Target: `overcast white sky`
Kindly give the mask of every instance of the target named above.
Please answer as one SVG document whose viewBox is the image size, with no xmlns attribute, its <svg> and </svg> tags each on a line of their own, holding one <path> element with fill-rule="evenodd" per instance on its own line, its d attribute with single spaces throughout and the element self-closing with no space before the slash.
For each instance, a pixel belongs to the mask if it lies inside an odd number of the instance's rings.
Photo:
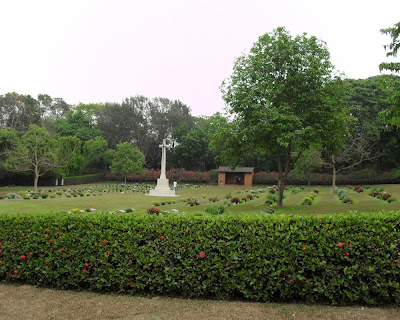
<svg viewBox="0 0 400 320">
<path fill-rule="evenodd" d="M 259 36 L 283 25 L 294 35 L 306 32 L 327 42 L 333 64 L 349 78 L 365 78 L 379 74 L 378 64 L 386 59 L 383 45 L 388 43 L 390 38 L 380 35 L 379 29 L 392 26 L 400 20 L 400 0 L 285 0 L 145 0 L 138 1 L 130 0 L 25 0 L 0 0 L 0 94 L 15 92 L 36 96 L 40 93 L 46 93 L 53 97 L 62 97 L 70 104 L 113 101 L 120 102 L 126 97 L 139 94 L 151 97 L 159 96 L 180 100 L 192 108 L 192 115 L 210 115 L 223 109 L 224 105 L 219 88 L 221 82 L 231 74 L 234 59 L 250 48 Z"/>
</svg>

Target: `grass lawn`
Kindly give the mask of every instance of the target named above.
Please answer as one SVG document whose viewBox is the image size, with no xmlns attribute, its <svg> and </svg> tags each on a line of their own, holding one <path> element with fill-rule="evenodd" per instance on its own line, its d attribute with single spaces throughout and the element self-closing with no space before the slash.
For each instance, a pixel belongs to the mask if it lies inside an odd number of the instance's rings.
<svg viewBox="0 0 400 320">
<path fill-rule="evenodd" d="M 147 209 L 154 206 L 153 201 L 173 200 L 177 203 L 164 205 L 157 207 L 162 211 L 176 209 L 182 212 L 204 212 L 205 207 L 221 205 L 228 202 L 224 197 L 228 194 L 241 199 L 247 195 L 251 189 L 256 189 L 262 186 L 247 187 L 237 186 L 202 186 L 198 188 L 185 187 L 178 190 L 179 198 L 163 198 L 147 196 L 139 192 L 132 192 L 124 193 L 118 192 L 106 193 L 96 196 L 68 198 L 63 196 L 54 198 L 25 200 L 21 199 L 0 199 L 0 212 L 18 213 L 23 212 L 46 212 L 69 211 L 74 208 L 81 209 L 94 208 L 100 211 L 113 211 L 121 209 L 133 208 L 139 213 L 145 213 Z M 361 211 L 400 210 L 400 203 L 390 203 L 368 196 L 369 191 L 365 189 L 364 193 L 358 193 L 348 189 L 348 195 L 354 200 L 353 204 L 343 204 L 338 197 L 331 194 L 331 186 L 318 187 L 320 191 L 310 206 L 301 205 L 302 201 L 314 188 L 304 190 L 296 194 L 292 194 L 290 189 L 285 192 L 284 207 L 281 209 L 277 209 L 276 213 L 295 214 L 306 214 L 337 213 L 349 211 Z M 236 205 L 232 205 L 226 208 L 231 214 L 256 213 L 266 210 L 264 203 L 268 193 L 259 193 L 260 198 Z M 378 185 L 396 197 L 400 199 L 400 185 Z M 6 193 L 32 190 L 28 187 L 15 187 L 11 188 L 0 188 L 0 192 Z M 201 205 L 191 207 L 187 205 L 186 198 L 197 198 Z M 88 188 L 98 186 L 99 184 L 73 186 L 77 188 Z M 214 203 L 209 201 L 209 197 L 217 197 L 221 200 Z"/>
<path fill-rule="evenodd" d="M 165 297 L 145 297 L 87 292 L 65 291 L 43 288 L 27 285 L 18 285 L 0 284 L 0 319 L 4 320 L 13 319 L 111 319 L 159 320 L 163 319 L 178 320 L 190 320 L 199 319 L 204 320 L 223 319 L 230 320 L 249 319 L 256 320 L 260 319 L 277 320 L 318 320 L 322 319 L 337 320 L 394 320 L 400 319 L 400 310 L 397 306 L 375 307 L 352 306 L 344 307 L 339 307 L 320 305 L 309 305 L 293 303 L 261 303 L 237 301 L 223 301 L 191 299 L 184 299 Z"/>
</svg>

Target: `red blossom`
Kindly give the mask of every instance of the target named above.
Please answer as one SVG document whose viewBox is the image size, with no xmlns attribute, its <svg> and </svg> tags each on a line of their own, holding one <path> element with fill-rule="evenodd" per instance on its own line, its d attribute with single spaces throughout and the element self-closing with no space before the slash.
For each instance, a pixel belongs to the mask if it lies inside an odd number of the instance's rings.
<svg viewBox="0 0 400 320">
<path fill-rule="evenodd" d="M 0 244 L 0 248 L 2 246 L 1 242 Z"/>
<path fill-rule="evenodd" d="M 305 247 L 303 247 L 302 250 L 305 251 L 308 249 Z"/>
<path fill-rule="evenodd" d="M 108 241 L 105 239 L 104 238 L 103 243 L 106 243 Z"/>
<path fill-rule="evenodd" d="M 226 265 L 229 266 L 230 264 L 230 260 L 227 260 Z"/>
<path fill-rule="evenodd" d="M 88 267 L 88 263 L 85 263 L 85 266 Z"/>
<path fill-rule="evenodd" d="M 62 248 L 58 251 L 63 252 L 63 248 Z"/>
<path fill-rule="evenodd" d="M 205 256 L 206 255 L 202 252 L 199 253 L 201 254 L 199 254 L 201 258 L 204 258 Z"/>
<path fill-rule="evenodd" d="M 29 253 L 29 255 L 31 258 L 33 254 L 31 253 Z"/>
<path fill-rule="evenodd" d="M 24 260 L 26 260 L 27 257 L 25 255 L 21 255 L 21 259 Z"/>
<path fill-rule="evenodd" d="M 16 269 L 15 268 L 14 273 L 18 273 L 18 270 Z"/>
<path fill-rule="evenodd" d="M 52 243 L 53 241 L 53 239 L 49 239 L 49 242 Z"/>
<path fill-rule="evenodd" d="M 289 283 L 294 283 L 294 281 L 295 280 L 291 279 L 290 278 Z"/>
<path fill-rule="evenodd" d="M 327 264 L 327 262 L 325 261 L 323 261 L 323 264 Z"/>
<path fill-rule="evenodd" d="M 338 246 L 341 248 L 343 248 L 343 246 L 344 246 L 342 242 L 338 242 Z"/>
<path fill-rule="evenodd" d="M 46 265 L 50 264 L 46 261 L 43 263 Z"/>
<path fill-rule="evenodd" d="M 399 262 L 397 260 L 393 260 L 394 264 L 395 263 Z"/>
<path fill-rule="evenodd" d="M 71 253 L 73 253 L 73 250 L 70 250 Z"/>
<path fill-rule="evenodd" d="M 85 275 L 87 272 L 87 270 L 86 269 L 82 269 L 82 271 Z"/>
<path fill-rule="evenodd" d="M 133 289 L 134 284 L 132 281 L 129 285 L 131 289 L 132 287 Z"/>
<path fill-rule="evenodd" d="M 89 224 L 89 228 L 92 228 L 92 224 Z"/>
<path fill-rule="evenodd" d="M 2 252 L 2 250 L 0 250 L 0 255 Z"/>
<path fill-rule="evenodd" d="M 308 283 L 310 281 L 307 279 L 305 279 L 305 283 Z"/>
<path fill-rule="evenodd" d="M 164 240 L 165 237 L 162 235 L 160 236 L 161 240 Z"/>
<path fill-rule="evenodd" d="M 50 232 L 50 230 L 46 228 L 45 230 L 46 232 Z"/>
<path fill-rule="evenodd" d="M 101 264 L 104 262 L 101 260 L 98 262 Z"/>
<path fill-rule="evenodd" d="M 0 261 L 0 265 L 2 263 L 1 259 Z"/>
<path fill-rule="evenodd" d="M 323 218 L 324 217 L 319 217 L 319 220 L 322 220 Z"/>
<path fill-rule="evenodd" d="M 60 234 L 60 231 L 55 232 L 58 234 Z"/>
</svg>

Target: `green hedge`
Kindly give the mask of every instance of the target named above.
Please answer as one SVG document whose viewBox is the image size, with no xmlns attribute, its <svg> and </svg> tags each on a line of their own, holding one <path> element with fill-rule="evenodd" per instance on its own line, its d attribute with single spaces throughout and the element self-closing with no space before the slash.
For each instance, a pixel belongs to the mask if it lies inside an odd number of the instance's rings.
<svg viewBox="0 0 400 320">
<path fill-rule="evenodd" d="M 367 213 L 351 213 L 332 216 L 305 215 L 301 216 L 190 216 L 110 215 L 100 213 L 76 214 L 0 214 L 0 280 L 50 286 L 57 288 L 72 288 L 133 293 L 142 292 L 152 292 L 158 294 L 177 294 L 189 297 L 197 296 L 240 297 L 263 301 L 300 299 L 307 302 L 326 301 L 336 304 L 360 303 L 375 304 L 400 302 L 399 266 L 400 212 Z"/>
<path fill-rule="evenodd" d="M 92 183 L 104 180 L 105 173 L 101 173 L 99 174 L 93 174 L 81 176 L 69 177 L 64 178 L 64 185 L 74 185 Z"/>
</svg>

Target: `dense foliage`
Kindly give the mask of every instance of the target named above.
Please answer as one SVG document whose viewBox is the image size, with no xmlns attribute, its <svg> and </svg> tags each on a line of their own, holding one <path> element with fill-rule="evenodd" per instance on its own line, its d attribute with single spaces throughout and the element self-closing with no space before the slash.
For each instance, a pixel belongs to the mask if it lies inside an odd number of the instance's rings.
<svg viewBox="0 0 400 320">
<path fill-rule="evenodd" d="M 221 298 L 240 297 L 264 301 L 294 299 L 299 299 L 310 302 L 325 301 L 335 304 L 361 303 L 365 304 L 400 303 L 399 262 L 399 212 L 382 212 L 377 214 L 357 213 L 329 216 L 246 216 L 235 217 L 227 215 L 188 216 L 164 215 L 109 215 L 97 213 L 73 214 L 1 214 L 0 237 L 0 279 L 4 281 L 45 285 L 57 288 L 72 288 L 133 293 L 142 292 L 151 292 L 159 294 L 177 294 L 189 297 L 214 295 Z"/>
</svg>

